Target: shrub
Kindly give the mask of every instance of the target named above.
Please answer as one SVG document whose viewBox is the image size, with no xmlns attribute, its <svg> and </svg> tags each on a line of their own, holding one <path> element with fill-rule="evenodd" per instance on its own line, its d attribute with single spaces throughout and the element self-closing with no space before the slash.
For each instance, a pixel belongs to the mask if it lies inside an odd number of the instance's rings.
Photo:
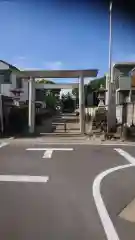
<svg viewBox="0 0 135 240">
<path fill-rule="evenodd" d="M 28 108 L 26 107 L 22 108 L 16 107 L 15 106 L 11 108 L 9 116 L 9 128 L 11 132 L 16 133 L 20 133 L 27 127 L 28 123 Z"/>
</svg>

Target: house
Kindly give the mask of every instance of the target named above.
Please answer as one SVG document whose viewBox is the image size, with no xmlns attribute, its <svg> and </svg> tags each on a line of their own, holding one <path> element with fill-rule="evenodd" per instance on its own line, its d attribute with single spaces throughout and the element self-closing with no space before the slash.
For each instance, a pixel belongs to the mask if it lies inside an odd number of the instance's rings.
<svg viewBox="0 0 135 240">
<path fill-rule="evenodd" d="M 0 91 L 2 95 L 10 97 L 15 97 L 14 91 L 18 90 L 18 91 L 22 92 L 20 94 L 20 101 L 24 101 L 28 100 L 28 81 L 24 81 L 23 79 L 19 78 L 16 77 L 16 72 L 20 71 L 19 69 L 12 65 L 6 62 L 7 61 L 0 60 L 0 83 L 1 83 L 0 87 Z"/>
<path fill-rule="evenodd" d="M 16 73 L 20 71 L 19 69 L 12 65 L 2 60 L 0 60 L 0 93 L 5 96 L 11 97 L 15 97 L 15 92 L 17 95 L 17 91 L 18 92 L 20 96 L 19 97 L 20 102 L 26 102 L 28 99 L 28 80 L 25 80 L 21 78 L 17 78 L 16 75 L 17 75 Z M 44 103 L 44 89 L 36 89 L 36 100 L 39 101 L 43 101 Z"/>
</svg>

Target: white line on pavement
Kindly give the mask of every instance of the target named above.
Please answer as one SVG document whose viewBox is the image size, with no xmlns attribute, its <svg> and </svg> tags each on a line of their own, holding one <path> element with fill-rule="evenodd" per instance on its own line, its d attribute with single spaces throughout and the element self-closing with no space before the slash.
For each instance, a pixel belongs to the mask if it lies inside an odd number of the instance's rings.
<svg viewBox="0 0 135 240">
<path fill-rule="evenodd" d="M 44 153 L 43 158 L 51 158 L 53 151 L 54 150 L 46 150 Z"/>
<path fill-rule="evenodd" d="M 25 150 L 32 151 L 45 151 L 43 157 L 41 158 L 51 158 L 52 156 L 53 151 L 71 151 L 74 149 L 72 148 L 29 148 Z"/>
<path fill-rule="evenodd" d="M 97 210 L 99 215 L 105 232 L 108 240 L 120 240 L 116 230 L 110 217 L 107 210 L 102 198 L 100 188 L 101 190 L 101 183 L 104 178 L 105 177 L 111 173 L 112 173 L 119 170 L 131 167 L 135 167 L 135 158 L 125 151 L 119 148 L 115 148 L 114 150 L 116 151 L 126 159 L 129 163 L 130 164 L 123 165 L 108 169 L 98 175 L 95 179 L 93 185 L 93 196 Z"/>
<path fill-rule="evenodd" d="M 111 168 L 99 174 L 95 179 L 93 185 L 93 195 L 96 207 L 99 215 L 105 232 L 108 240 L 120 240 L 117 233 L 115 228 L 109 215 L 106 208 L 102 198 L 100 189 L 101 187 L 101 183 L 104 177 L 105 177 L 111 173 L 115 172 L 115 171 L 134 166 L 133 164 L 129 164 L 125 165 L 119 166 L 112 168 Z"/>
<path fill-rule="evenodd" d="M 116 151 L 128 161 L 132 164 L 135 165 L 135 158 L 130 155 L 130 154 L 123 150 L 119 148 L 114 148 L 115 152 Z"/>
<path fill-rule="evenodd" d="M 99 145 L 106 146 L 135 146 L 135 143 L 129 143 L 131 142 L 127 143 L 102 143 Z"/>
<path fill-rule="evenodd" d="M 73 151 L 73 148 L 28 148 L 25 150 L 32 151 L 44 151 L 48 150 L 57 151 Z"/>
<path fill-rule="evenodd" d="M 5 182 L 27 182 L 42 183 L 46 183 L 49 179 L 49 177 L 47 176 L 35 176 L 19 175 L 0 175 L 0 181 Z"/>
<path fill-rule="evenodd" d="M 0 142 L 0 148 L 4 147 L 10 144 L 6 142 L 2 142 L 1 144 Z"/>
</svg>

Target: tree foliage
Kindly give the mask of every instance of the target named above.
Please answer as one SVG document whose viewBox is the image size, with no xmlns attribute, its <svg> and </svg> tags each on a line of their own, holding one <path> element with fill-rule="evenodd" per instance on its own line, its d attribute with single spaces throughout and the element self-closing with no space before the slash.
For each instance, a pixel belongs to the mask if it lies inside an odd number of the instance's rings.
<svg viewBox="0 0 135 240">
<path fill-rule="evenodd" d="M 92 92 L 95 91 L 97 91 L 100 87 L 102 84 L 105 88 L 106 86 L 106 76 L 102 76 L 104 77 L 98 78 L 96 79 L 91 81 L 88 85 L 88 88 L 90 86 Z"/>
<path fill-rule="evenodd" d="M 71 94 L 71 93 L 68 92 L 67 94 L 63 94 L 61 98 L 63 109 L 64 111 L 64 109 L 68 109 L 73 110 L 75 106 L 73 98 Z"/>
<path fill-rule="evenodd" d="M 100 88 L 101 84 L 105 87 L 106 87 L 106 78 L 104 75 L 103 77 L 95 79 L 91 81 L 87 84 L 86 83 L 84 87 L 85 95 L 88 95 L 86 94 L 91 93 L 98 90 Z M 72 94 L 76 97 L 78 98 L 79 96 L 79 90 L 78 88 L 74 88 L 72 91 Z"/>
<path fill-rule="evenodd" d="M 36 83 L 47 84 L 55 84 L 53 81 L 44 79 L 40 79 L 36 81 L 38 82 Z"/>
<path fill-rule="evenodd" d="M 94 100 L 94 104 L 98 105 L 97 104 L 97 94 L 95 93 L 100 87 L 102 84 L 105 88 L 106 86 L 106 76 L 103 76 L 103 77 L 95 79 L 91 81 L 87 84 L 84 85 L 85 101 L 85 105 L 87 105 L 87 98 L 88 94 L 94 93 L 93 94 Z M 72 91 L 72 93 L 76 98 L 77 104 L 79 101 L 79 90 L 78 88 L 74 88 Z"/>
<path fill-rule="evenodd" d="M 61 89 L 44 89 L 45 95 L 45 100 L 46 104 L 48 107 L 55 108 L 57 101 L 59 98 Z M 40 80 L 38 80 L 37 83 L 42 84 L 54 84 L 56 83 L 50 80 L 42 79 Z"/>
</svg>

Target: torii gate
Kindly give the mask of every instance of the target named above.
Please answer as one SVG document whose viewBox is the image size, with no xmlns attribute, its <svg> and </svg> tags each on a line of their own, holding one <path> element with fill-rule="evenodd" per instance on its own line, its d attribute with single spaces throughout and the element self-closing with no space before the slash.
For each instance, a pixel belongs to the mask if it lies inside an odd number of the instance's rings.
<svg viewBox="0 0 135 240">
<path fill-rule="evenodd" d="M 87 77 L 96 77 L 98 73 L 98 70 L 96 69 L 89 69 L 87 70 L 50 70 L 52 71 L 44 70 L 28 70 L 24 71 L 16 72 L 17 77 L 21 77 L 23 79 L 27 79 L 29 82 L 29 112 L 28 117 L 29 133 L 34 133 L 35 127 L 35 86 L 37 89 L 35 82 L 35 78 L 79 78 L 79 98 L 80 118 L 80 133 L 83 134 L 85 133 L 85 111 L 84 92 L 84 78 Z M 56 89 L 57 88 L 57 84 L 52 84 L 52 87 L 51 84 L 44 84 L 43 88 L 54 88 L 54 85 Z M 76 84 L 70 84 L 70 87 L 76 87 Z M 63 87 L 65 85 L 65 88 L 67 88 L 67 84 L 66 84 L 62 84 Z M 69 84 L 68 87 L 69 89 Z"/>
</svg>

